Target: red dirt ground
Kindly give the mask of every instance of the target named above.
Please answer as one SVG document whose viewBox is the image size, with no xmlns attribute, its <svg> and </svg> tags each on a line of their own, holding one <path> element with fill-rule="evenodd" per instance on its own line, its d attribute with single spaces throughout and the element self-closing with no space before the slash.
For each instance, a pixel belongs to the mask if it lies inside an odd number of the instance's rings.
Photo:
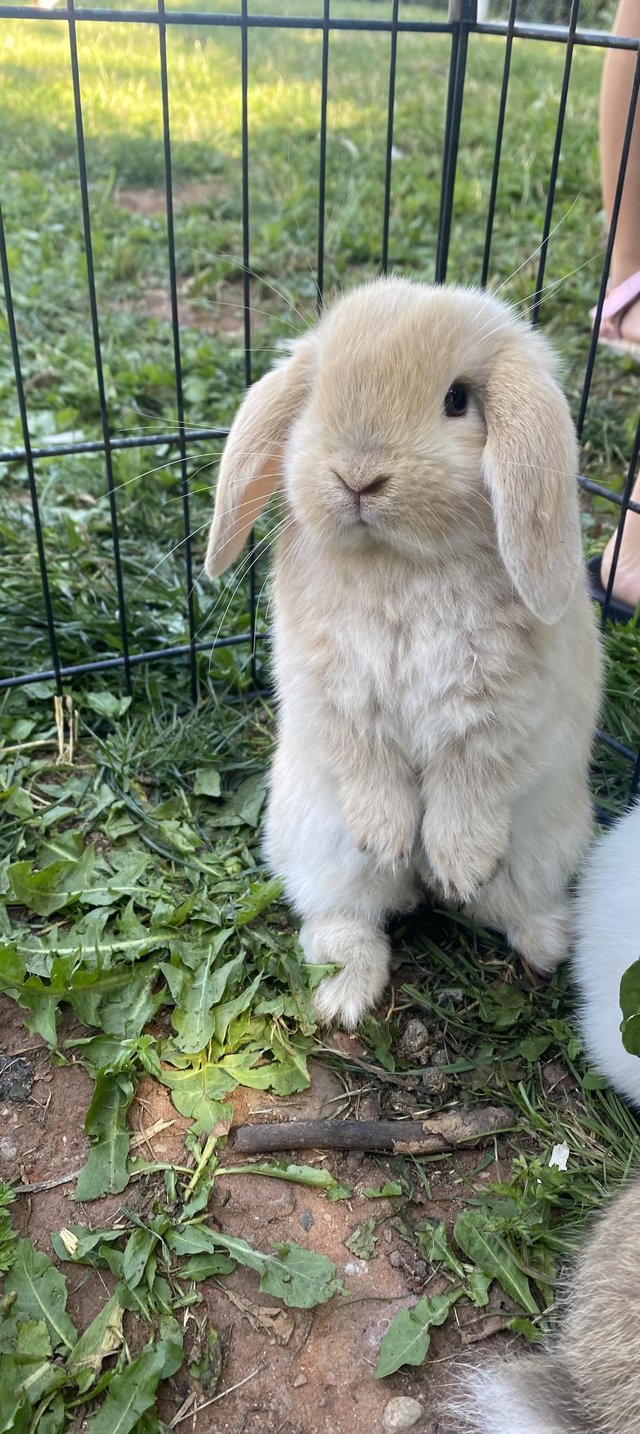
<svg viewBox="0 0 640 1434">
<path fill-rule="evenodd" d="M 413 1427 L 417 1434 L 444 1434 L 452 1429 L 440 1412 L 456 1358 L 484 1355 L 503 1345 L 506 1308 L 497 1298 L 487 1312 L 457 1306 L 444 1329 L 435 1331 L 426 1365 L 376 1382 L 374 1372 L 379 1344 L 397 1310 L 416 1301 L 428 1281 L 429 1294 L 444 1287 L 393 1226 L 400 1201 L 367 1199 L 361 1192 L 395 1174 L 382 1159 L 352 1154 L 325 1160 L 336 1176 L 354 1186 L 353 1200 L 332 1203 L 317 1190 L 254 1176 L 221 1176 L 216 1182 L 208 1216 L 229 1234 L 243 1237 L 260 1247 L 291 1240 L 332 1257 L 350 1294 L 310 1312 L 286 1310 L 278 1301 L 259 1293 L 256 1276 L 247 1270 L 201 1284 L 211 1324 L 220 1331 L 224 1353 L 220 1392 L 245 1382 L 196 1416 L 185 1416 L 177 1428 L 221 1434 L 383 1434 L 385 1409 L 399 1395 L 417 1400 L 423 1411 Z M 34 1078 L 26 1099 L 6 1098 L 0 1104 L 0 1174 L 24 1185 L 73 1175 L 85 1161 L 88 1145 L 81 1128 L 91 1091 L 90 1077 L 76 1064 L 56 1068 L 37 1037 L 30 1037 L 13 1002 L 0 996 L 1 1054 L 16 1059 L 15 1074 Z M 74 1201 L 73 1178 L 46 1191 L 19 1195 L 13 1208 L 15 1226 L 51 1256 L 51 1233 L 73 1222 L 97 1227 L 112 1224 L 121 1211 L 150 1209 L 161 1188 L 151 1179 L 133 1181 L 124 1195 L 79 1206 Z M 239 1091 L 235 1104 L 235 1122 L 326 1116 L 342 1110 L 343 1086 L 327 1067 L 316 1065 L 310 1091 L 283 1100 L 255 1091 Z M 175 1113 L 167 1091 L 145 1077 L 130 1111 L 131 1130 L 146 1133 L 160 1121 L 172 1122 L 140 1144 L 140 1152 L 156 1159 L 185 1161 L 183 1139 L 188 1123 Z M 427 1167 L 434 1197 L 420 1206 L 420 1218 L 443 1218 L 450 1224 L 469 1193 L 465 1178 L 478 1164 L 478 1152 L 467 1152 Z M 70 1315 L 82 1330 L 113 1288 L 110 1275 L 66 1265 Z M 162 1394 L 161 1415 L 170 1424 L 193 1389 L 198 1404 L 204 1396 L 183 1370 Z M 377 1255 L 368 1261 L 355 1258 L 344 1244 L 364 1218 L 376 1218 Z M 370 1090 L 362 1096 L 358 1113 L 373 1118 L 378 1111 Z M 133 1348 L 146 1337 L 131 1315 L 128 1337 Z M 290 1156 L 314 1165 L 324 1161 L 320 1152 Z M 495 1165 L 473 1179 L 495 1179 Z M 232 1163 L 233 1130 L 225 1158 Z"/>
</svg>

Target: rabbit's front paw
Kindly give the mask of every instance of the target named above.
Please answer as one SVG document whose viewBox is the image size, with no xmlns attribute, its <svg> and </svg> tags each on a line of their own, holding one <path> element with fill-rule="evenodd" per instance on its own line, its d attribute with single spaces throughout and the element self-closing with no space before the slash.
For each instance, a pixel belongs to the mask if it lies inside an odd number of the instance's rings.
<svg viewBox="0 0 640 1434">
<path fill-rule="evenodd" d="M 507 849 L 508 831 L 474 824 L 470 813 L 468 825 L 465 829 L 433 819 L 428 810 L 422 825 L 422 838 L 429 870 L 441 891 L 444 899 L 449 901 L 468 902 L 494 875 L 499 862 Z"/>
<path fill-rule="evenodd" d="M 319 983 L 312 998 L 320 1024 L 329 1025 L 336 1022 L 348 1030 L 355 1029 L 362 1017 L 377 1004 L 388 981 L 390 952 L 388 936 L 378 927 L 348 913 L 335 912 L 308 919 L 301 929 L 301 941 L 306 961 L 312 964 L 337 964 L 341 969 Z"/>
<path fill-rule="evenodd" d="M 363 797 L 359 794 L 344 802 L 346 821 L 360 850 L 370 856 L 377 866 L 394 870 L 409 863 L 415 842 L 420 814 L 418 794 L 408 787 L 389 793 L 375 790 Z"/>
</svg>

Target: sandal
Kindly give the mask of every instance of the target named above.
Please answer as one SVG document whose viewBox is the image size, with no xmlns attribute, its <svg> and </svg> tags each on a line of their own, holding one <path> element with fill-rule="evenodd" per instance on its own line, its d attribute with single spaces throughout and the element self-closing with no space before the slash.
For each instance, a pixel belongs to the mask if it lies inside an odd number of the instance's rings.
<svg viewBox="0 0 640 1434">
<path fill-rule="evenodd" d="M 588 590 L 591 598 L 603 606 L 606 598 L 606 588 L 602 580 L 602 554 L 597 554 L 586 561 Z M 620 623 L 627 623 L 634 619 L 636 610 L 630 605 L 615 598 L 612 594 L 607 611 L 607 615 L 610 620 Z"/>
<path fill-rule="evenodd" d="M 607 347 L 617 354 L 630 356 L 640 361 L 640 341 L 626 339 L 621 331 L 622 320 L 633 303 L 640 299 L 640 270 L 608 293 L 603 304 L 598 342 Z M 590 310 L 589 316 L 594 322 L 598 306 Z"/>
</svg>

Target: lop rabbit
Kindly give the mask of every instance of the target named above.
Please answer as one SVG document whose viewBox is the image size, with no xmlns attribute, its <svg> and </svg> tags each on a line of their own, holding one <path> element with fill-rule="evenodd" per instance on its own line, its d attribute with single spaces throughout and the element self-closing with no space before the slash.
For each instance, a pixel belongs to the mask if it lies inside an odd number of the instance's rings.
<svg viewBox="0 0 640 1434">
<path fill-rule="evenodd" d="M 600 688 L 599 643 L 582 576 L 575 434 L 547 343 L 496 299 L 479 291 L 427 286 L 394 277 L 359 287 L 342 297 L 296 345 L 290 357 L 250 389 L 238 413 L 222 456 L 206 569 L 214 577 L 232 563 L 269 496 L 282 481 L 287 521 L 279 537 L 275 568 L 274 654 L 280 722 L 266 826 L 265 855 L 303 919 L 301 939 L 307 961 L 341 966 L 316 989 L 319 1016 L 352 1027 L 377 1002 L 387 981 L 390 953 L 385 923 L 389 913 L 411 909 L 423 885 L 496 929 L 538 970 L 550 971 L 565 953 L 568 936 L 567 886 L 588 841 L 591 818 L 586 776 Z"/>
<path fill-rule="evenodd" d="M 609 1204 L 586 1245 L 574 1273 L 562 1327 L 556 1341 L 547 1353 L 491 1363 L 468 1376 L 464 1393 L 452 1412 L 456 1434 L 635 1434 L 640 1428 L 640 1255 L 638 1232 L 640 1225 L 640 1181 L 636 1178 L 620 1196 Z"/>
</svg>

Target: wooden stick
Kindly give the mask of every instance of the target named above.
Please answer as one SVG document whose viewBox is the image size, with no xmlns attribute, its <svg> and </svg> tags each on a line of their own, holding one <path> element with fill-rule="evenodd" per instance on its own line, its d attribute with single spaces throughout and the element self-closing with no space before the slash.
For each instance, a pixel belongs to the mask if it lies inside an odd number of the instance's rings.
<svg viewBox="0 0 640 1434">
<path fill-rule="evenodd" d="M 394 1154 L 432 1154 L 479 1143 L 514 1127 L 513 1113 L 508 1109 L 497 1107 L 478 1109 L 474 1107 L 461 1107 L 454 1110 L 446 1110 L 422 1121 L 377 1121 L 324 1119 L 242 1126 L 236 1129 L 234 1145 L 235 1152 L 249 1154 L 302 1149 L 385 1151 Z"/>
</svg>

